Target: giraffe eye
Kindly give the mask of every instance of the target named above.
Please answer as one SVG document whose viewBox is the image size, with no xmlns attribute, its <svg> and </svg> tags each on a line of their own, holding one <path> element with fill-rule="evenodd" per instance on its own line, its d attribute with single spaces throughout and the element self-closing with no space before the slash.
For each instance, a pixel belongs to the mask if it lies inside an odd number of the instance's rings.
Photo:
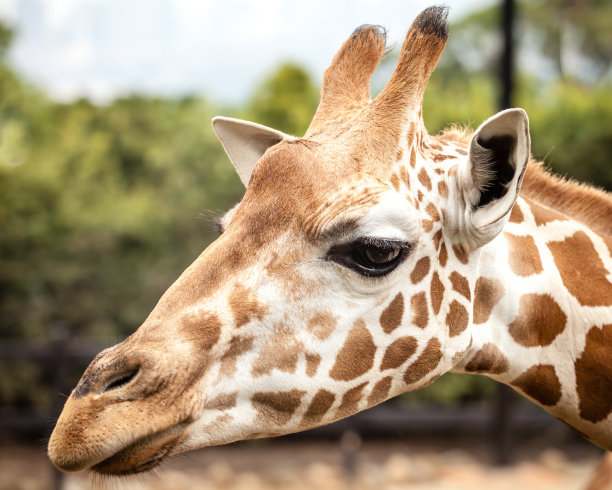
<svg viewBox="0 0 612 490">
<path fill-rule="evenodd" d="M 387 264 L 395 259 L 400 254 L 401 250 L 399 247 L 390 249 L 382 248 L 374 246 L 367 246 L 361 249 L 358 249 L 360 263 L 383 265 Z"/>
<path fill-rule="evenodd" d="M 393 240 L 386 240 L 366 238 L 362 238 L 352 242 L 338 245 L 331 248 L 328 254 L 328 259 L 353 270 L 366 277 L 380 277 L 388 274 L 394 270 L 404 259 L 407 255 L 410 249 L 410 245 L 404 242 Z"/>
</svg>

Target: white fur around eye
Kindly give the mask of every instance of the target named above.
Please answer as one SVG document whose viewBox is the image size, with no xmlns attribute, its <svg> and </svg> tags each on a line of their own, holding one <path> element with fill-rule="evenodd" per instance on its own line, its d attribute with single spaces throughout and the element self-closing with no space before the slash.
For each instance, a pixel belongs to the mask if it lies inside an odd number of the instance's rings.
<svg viewBox="0 0 612 490">
<path fill-rule="evenodd" d="M 402 241 L 402 242 L 411 243 L 417 240 L 419 229 L 419 220 L 403 198 L 394 192 L 389 192 L 384 194 L 380 202 L 370 209 L 368 213 L 360 219 L 359 227 L 351 233 L 351 237 L 363 237 Z"/>
</svg>

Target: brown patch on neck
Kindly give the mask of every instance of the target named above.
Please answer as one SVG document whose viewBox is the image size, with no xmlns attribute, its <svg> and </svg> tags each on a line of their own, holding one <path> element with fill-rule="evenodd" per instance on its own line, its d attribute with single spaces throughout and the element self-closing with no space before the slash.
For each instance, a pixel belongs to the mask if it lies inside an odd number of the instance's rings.
<svg viewBox="0 0 612 490">
<path fill-rule="evenodd" d="M 557 376 L 554 366 L 540 364 L 530 368 L 509 384 L 520 389 L 528 396 L 532 398 L 542 405 L 547 406 L 553 406 L 557 404 L 561 397 L 561 385 Z"/>
<path fill-rule="evenodd" d="M 234 316 L 235 326 L 239 328 L 245 325 L 253 318 L 262 319 L 266 310 L 265 306 L 258 302 L 256 298 L 247 289 L 241 285 L 236 285 L 230 294 L 228 300 L 230 308 Z"/>
<path fill-rule="evenodd" d="M 330 377 L 335 380 L 350 381 L 366 373 L 373 367 L 376 348 L 371 334 L 362 320 L 357 320 L 348 334 L 344 344 L 337 356 L 334 365 L 330 371 Z"/>
<path fill-rule="evenodd" d="M 403 377 L 406 384 L 411 385 L 421 380 L 436 368 L 442 358 L 441 345 L 439 341 L 434 337 L 429 340 L 427 345 L 419 357 L 406 370 Z"/>
<path fill-rule="evenodd" d="M 447 262 L 448 256 L 447 248 L 445 243 L 442 243 L 438 259 L 441 266 L 441 267 L 445 267 Z"/>
<path fill-rule="evenodd" d="M 309 405 L 304 415 L 300 424 L 301 427 L 312 427 L 318 425 L 335 401 L 335 395 L 331 392 L 321 388 L 315 395 Z"/>
<path fill-rule="evenodd" d="M 404 309 L 404 299 L 402 293 L 398 293 L 387 307 L 383 311 L 380 317 L 380 323 L 382 328 L 385 333 L 389 334 L 401 325 Z"/>
<path fill-rule="evenodd" d="M 612 346 L 612 324 L 594 327 L 589 330 L 586 337 L 585 348 L 575 363 L 576 379 L 576 386 L 579 399 L 580 416 L 589 421 L 595 423 L 605 419 L 612 411 L 612 365 L 610 361 L 610 346 Z"/>
<path fill-rule="evenodd" d="M 448 196 L 448 187 L 446 183 L 447 182 L 441 181 L 439 182 L 438 183 L 438 191 L 439 195 L 443 198 L 447 198 Z"/>
<path fill-rule="evenodd" d="M 427 298 L 425 292 L 420 292 L 412 296 L 411 301 L 411 308 L 413 315 L 412 323 L 420 328 L 425 328 L 428 324 L 429 317 L 428 316 L 428 311 Z"/>
<path fill-rule="evenodd" d="M 413 148 L 410 155 L 410 166 L 413 168 L 417 167 L 416 166 L 416 149 Z"/>
<path fill-rule="evenodd" d="M 336 317 L 329 312 L 318 312 L 309 319 L 307 327 L 309 331 L 321 340 L 326 339 L 333 331 L 336 327 L 337 323 Z"/>
<path fill-rule="evenodd" d="M 564 331 L 567 321 L 567 317 L 558 304 L 549 294 L 536 294 L 530 293 L 521 296 L 519 302 L 519 311 L 518 316 L 509 326 L 509 333 L 516 342 L 525 347 L 544 346 L 550 345 L 558 335 Z"/>
<path fill-rule="evenodd" d="M 425 210 L 430 217 L 431 217 L 432 221 L 437 222 L 435 221 L 440 221 L 440 214 L 437 208 L 432 202 L 428 203 L 425 209 Z"/>
<path fill-rule="evenodd" d="M 411 273 L 410 277 L 413 284 L 419 283 L 428 274 L 430 266 L 430 261 L 429 257 L 425 256 L 420 259 L 416 264 L 415 267 Z"/>
<path fill-rule="evenodd" d="M 381 372 L 387 369 L 394 369 L 400 366 L 413 355 L 417 347 L 417 341 L 414 337 L 406 336 L 396 340 L 388 346 L 385 352 L 380 368 Z"/>
<path fill-rule="evenodd" d="M 363 390 L 368 384 L 368 382 L 365 382 L 351 389 L 344 393 L 341 403 L 336 413 L 336 418 L 343 418 L 353 414 L 358 411 L 358 405 L 363 395 Z"/>
<path fill-rule="evenodd" d="M 254 393 L 251 399 L 252 406 L 258 411 L 254 421 L 263 425 L 273 424 L 279 426 L 285 425 L 290 419 L 299 406 L 302 396 L 307 392 L 294 389 L 289 391 L 273 392 L 260 392 Z"/>
<path fill-rule="evenodd" d="M 541 261 L 539 251 L 532 236 L 517 236 L 504 231 L 503 235 L 508 245 L 508 259 L 510 267 L 515 274 L 524 277 L 542 272 L 543 268 Z"/>
<path fill-rule="evenodd" d="M 425 233 L 429 233 L 433 230 L 434 224 L 435 223 L 431 220 L 427 219 L 423 219 L 421 222 L 422 228 Z"/>
<path fill-rule="evenodd" d="M 428 191 L 432 191 L 432 187 L 431 180 L 425 168 L 426 167 L 422 167 L 417 176 L 419 181 Z"/>
<path fill-rule="evenodd" d="M 451 283 L 454 291 L 459 293 L 469 300 L 471 299 L 471 296 L 468 279 L 463 276 L 454 270 L 449 277 Z"/>
<path fill-rule="evenodd" d="M 607 306 L 612 305 L 612 284 L 607 278 L 608 272 L 588 236 L 584 232 L 580 231 L 562 241 L 551 242 L 547 244 L 553 256 L 565 287 L 583 306 Z"/>
<path fill-rule="evenodd" d="M 525 198 L 525 201 L 528 203 L 534 218 L 534 221 L 537 226 L 541 226 L 554 221 L 562 221 L 567 220 L 567 217 L 553 210 L 539 205 L 532 200 Z"/>
<path fill-rule="evenodd" d="M 368 397 L 368 406 L 370 407 L 378 404 L 386 400 L 389 394 L 392 382 L 392 376 L 388 376 L 377 382 L 372 391 Z"/>
<path fill-rule="evenodd" d="M 451 338 L 462 333 L 467 327 L 469 320 L 469 314 L 464 306 L 455 300 L 452 300 L 449 311 L 446 317 L 446 323 L 449 328 L 449 334 Z"/>
<path fill-rule="evenodd" d="M 440 246 L 440 243 L 442 239 L 442 230 L 438 230 L 434 235 L 433 237 L 434 247 L 437 252 Z"/>
<path fill-rule="evenodd" d="M 504 287 L 502 283 L 499 279 L 491 279 L 483 277 L 479 277 L 476 282 L 473 312 L 473 324 L 482 324 L 487 322 L 495 305 L 501 300 L 505 293 Z"/>
<path fill-rule="evenodd" d="M 400 175 L 401 179 L 404 183 L 407 188 L 410 189 L 410 178 L 409 173 L 406 167 L 402 166 L 400 170 Z"/>
<path fill-rule="evenodd" d="M 501 374 L 509 370 L 509 362 L 506 356 L 502 353 L 500 349 L 492 343 L 486 343 L 470 360 L 465 367 L 466 372 L 479 373 Z"/>
<path fill-rule="evenodd" d="M 400 179 L 397 174 L 393 174 L 390 179 L 391 184 L 396 192 L 399 192 L 400 188 Z"/>
<path fill-rule="evenodd" d="M 430 293 L 433 313 L 436 315 L 439 313 L 445 290 L 444 286 L 440 280 L 437 270 L 433 272 L 430 288 Z"/>
</svg>

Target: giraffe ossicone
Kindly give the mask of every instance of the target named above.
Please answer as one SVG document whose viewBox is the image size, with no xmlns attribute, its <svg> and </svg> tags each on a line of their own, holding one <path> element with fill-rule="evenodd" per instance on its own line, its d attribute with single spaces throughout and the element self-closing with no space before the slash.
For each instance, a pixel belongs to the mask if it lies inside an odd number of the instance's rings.
<svg viewBox="0 0 612 490">
<path fill-rule="evenodd" d="M 384 30 L 364 25 L 348 38 L 324 74 L 319 107 L 304 138 L 292 137 L 257 124 L 225 118 L 214 119 L 215 130 L 247 189 L 242 200 L 222 218 L 222 233 L 171 286 L 139 329 L 123 342 L 97 355 L 66 402 L 47 447 L 52 463 L 64 470 L 90 469 L 104 474 L 127 474 L 148 470 L 170 455 L 201 447 L 301 431 L 346 417 L 399 394 L 426 386 L 447 371 L 485 374 L 510 385 L 605 448 L 612 448 L 612 367 L 608 361 L 612 342 L 612 197 L 606 193 L 554 177 L 529 158 L 530 145 L 527 114 L 520 109 L 505 110 L 484 122 L 473 134 L 451 130 L 432 137 L 421 120 L 424 89 L 448 38 L 445 8 L 431 7 L 420 14 L 408 31 L 395 71 L 383 91 L 372 101 L 369 95 L 369 80 L 385 51 Z"/>
</svg>

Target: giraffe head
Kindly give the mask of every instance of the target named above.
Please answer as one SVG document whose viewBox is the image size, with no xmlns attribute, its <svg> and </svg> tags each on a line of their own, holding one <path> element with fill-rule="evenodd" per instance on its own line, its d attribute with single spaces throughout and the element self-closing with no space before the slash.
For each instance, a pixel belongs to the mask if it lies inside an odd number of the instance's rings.
<svg viewBox="0 0 612 490">
<path fill-rule="evenodd" d="M 304 138 L 295 138 L 257 124 L 217 117 L 212 124 L 247 189 L 242 201 L 222 218 L 222 233 L 172 285 L 140 328 L 124 342 L 99 354 L 92 362 L 67 401 L 48 445 L 53 464 L 68 471 L 89 468 L 102 473 L 123 474 L 148 470 L 170 454 L 242 439 L 279 435 L 315 427 L 355 413 L 398 394 L 423 387 L 459 362 L 470 343 L 471 303 L 479 248 L 500 233 L 516 197 L 529 152 L 526 115 L 520 110 L 506 111 L 486 121 L 476 132 L 468 149 L 449 137 L 430 137 L 424 129 L 421 112 L 423 92 L 448 37 L 445 8 L 431 7 L 420 14 L 407 33 L 396 70 L 380 96 L 370 101 L 369 80 L 386 49 L 383 30 L 369 25 L 356 30 L 339 51 L 324 75 L 320 105 Z"/>
</svg>

